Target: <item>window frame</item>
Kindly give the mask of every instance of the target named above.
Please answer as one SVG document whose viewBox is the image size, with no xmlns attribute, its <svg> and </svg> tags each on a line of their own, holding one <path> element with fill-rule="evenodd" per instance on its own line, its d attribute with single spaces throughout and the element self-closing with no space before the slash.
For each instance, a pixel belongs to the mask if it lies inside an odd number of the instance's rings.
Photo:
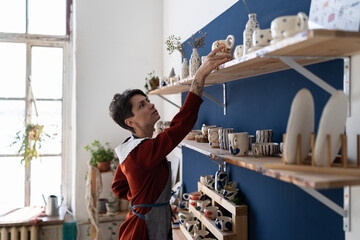
<svg viewBox="0 0 360 240">
<path fill-rule="evenodd" d="M 10 33 L 0 32 L 0 42 L 19 43 L 24 43 L 26 46 L 26 93 L 24 98 L 0 97 L 1 100 L 24 100 L 26 105 L 25 110 L 25 123 L 30 121 L 32 102 L 31 96 L 29 93 L 29 78 L 31 75 L 31 51 L 32 47 L 46 47 L 63 48 L 63 79 L 62 86 L 63 90 L 61 99 L 45 99 L 47 100 L 62 101 L 62 145 L 61 154 L 51 155 L 52 156 L 60 156 L 61 158 L 62 169 L 61 178 L 61 193 L 64 200 L 63 204 L 70 205 L 72 196 L 71 195 L 72 174 L 73 144 L 73 126 L 75 122 L 73 119 L 74 114 L 72 106 L 74 106 L 73 101 L 74 90 L 73 73 L 73 49 L 71 23 L 72 21 L 72 0 L 66 0 L 66 35 L 48 35 L 21 33 Z M 30 179 L 31 162 L 25 169 L 25 173 L 24 194 L 25 192 L 24 206 L 30 206 L 30 195 L 31 177 Z M 0 157 L 12 157 L 19 156 L 19 154 L 1 154 Z M 26 16 L 26 27 L 28 24 L 28 19 Z M 42 156 L 49 156 L 49 154 L 39 155 Z"/>
</svg>

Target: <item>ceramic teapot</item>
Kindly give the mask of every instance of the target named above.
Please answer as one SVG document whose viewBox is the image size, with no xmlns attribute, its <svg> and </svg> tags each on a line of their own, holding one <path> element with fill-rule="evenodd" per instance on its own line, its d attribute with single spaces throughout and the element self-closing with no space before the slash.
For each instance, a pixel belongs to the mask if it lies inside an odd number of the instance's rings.
<svg viewBox="0 0 360 240">
<path fill-rule="evenodd" d="M 218 55 L 227 55 L 232 56 L 233 49 L 235 44 L 235 37 L 232 35 L 228 35 L 226 39 L 224 40 L 218 40 L 214 42 L 213 42 L 212 46 L 212 50 L 213 50 L 218 47 L 223 46 L 225 47 L 220 51 L 215 54 Z"/>
</svg>

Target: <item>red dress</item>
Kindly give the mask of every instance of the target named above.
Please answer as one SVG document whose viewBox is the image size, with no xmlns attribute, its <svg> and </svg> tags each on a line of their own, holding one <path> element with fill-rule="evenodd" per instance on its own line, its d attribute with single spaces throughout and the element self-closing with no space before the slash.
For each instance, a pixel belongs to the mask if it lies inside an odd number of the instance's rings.
<svg viewBox="0 0 360 240">
<path fill-rule="evenodd" d="M 189 92 L 184 104 L 180 109 L 179 113 L 172 120 L 169 128 L 162 133 L 158 134 L 156 138 L 148 139 L 144 140 L 131 151 L 119 165 L 116 170 L 112 186 L 112 190 L 117 197 L 131 201 L 131 205 L 146 204 L 150 204 L 155 203 L 164 188 L 169 176 L 169 171 L 166 157 L 184 138 L 193 127 L 196 122 L 200 106 L 203 100 L 198 96 Z M 119 239 L 129 240 L 130 239 L 148 239 L 147 227 L 144 220 L 129 211 L 125 220 L 120 227 L 119 232 Z M 136 212 L 144 216 L 151 208 L 140 207 L 142 208 L 135 208 Z"/>
</svg>

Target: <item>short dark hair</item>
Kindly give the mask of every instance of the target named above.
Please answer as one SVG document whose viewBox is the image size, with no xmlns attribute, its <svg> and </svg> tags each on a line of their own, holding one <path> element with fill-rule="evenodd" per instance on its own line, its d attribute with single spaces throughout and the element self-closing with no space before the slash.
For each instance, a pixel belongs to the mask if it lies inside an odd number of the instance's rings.
<svg viewBox="0 0 360 240">
<path fill-rule="evenodd" d="M 133 112 L 132 111 L 132 106 L 130 102 L 130 99 L 135 95 L 141 95 L 147 97 L 145 93 L 142 90 L 138 89 L 126 89 L 122 94 L 116 93 L 118 94 L 115 94 L 109 107 L 109 113 L 113 120 L 119 125 L 123 128 L 129 130 L 134 133 L 134 129 L 125 123 L 125 119 L 134 116 Z"/>
</svg>

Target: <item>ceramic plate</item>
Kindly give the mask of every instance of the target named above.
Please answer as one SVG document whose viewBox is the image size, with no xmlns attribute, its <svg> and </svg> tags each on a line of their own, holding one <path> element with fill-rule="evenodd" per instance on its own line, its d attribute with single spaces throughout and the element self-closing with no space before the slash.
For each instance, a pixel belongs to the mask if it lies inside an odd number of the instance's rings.
<svg viewBox="0 0 360 240">
<path fill-rule="evenodd" d="M 340 135 L 344 133 L 346 122 L 348 105 L 348 101 L 347 97 L 343 91 L 339 90 L 332 95 L 327 103 L 324 108 L 320 119 L 318 131 L 315 144 L 314 157 L 315 164 L 319 166 L 323 166 L 327 165 L 327 135 L 330 134 L 331 138 L 331 161 L 335 161 L 334 160 L 340 148 L 341 143 L 340 139 Z"/>
<path fill-rule="evenodd" d="M 313 98 L 309 90 L 305 89 L 301 89 L 296 95 L 292 103 L 289 117 L 287 125 L 283 155 L 286 163 L 296 163 L 296 159 L 297 143 L 298 134 L 301 134 L 301 160 L 304 160 L 307 156 L 310 150 L 311 144 L 311 133 L 314 132 L 314 103 Z"/>
</svg>

